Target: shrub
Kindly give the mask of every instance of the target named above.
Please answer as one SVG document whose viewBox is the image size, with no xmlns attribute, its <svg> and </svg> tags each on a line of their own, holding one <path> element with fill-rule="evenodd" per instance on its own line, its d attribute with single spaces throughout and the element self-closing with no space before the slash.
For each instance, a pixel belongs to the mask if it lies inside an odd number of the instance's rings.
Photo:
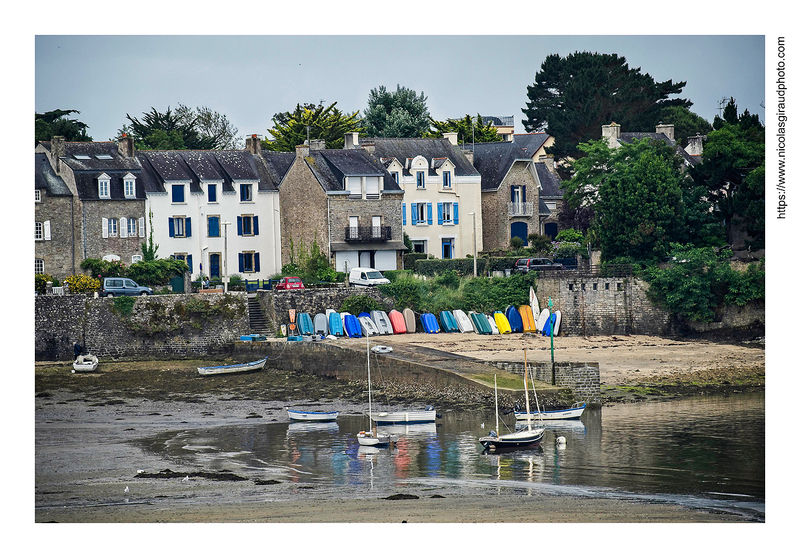
<svg viewBox="0 0 800 558">
<path fill-rule="evenodd" d="M 86 293 L 98 291 L 101 286 L 100 280 L 83 274 L 69 276 L 64 279 L 64 283 L 69 285 L 70 291 L 72 293 Z"/>
<path fill-rule="evenodd" d="M 136 300 L 134 297 L 127 296 L 123 296 L 115 297 L 113 300 L 113 308 L 115 312 L 122 316 L 127 316 L 131 314 L 134 305 Z"/>
<path fill-rule="evenodd" d="M 122 275 L 132 279 L 142 285 L 164 285 L 169 283 L 170 279 L 177 276 L 181 276 L 189 270 L 188 266 L 184 261 L 170 258 L 148 261 L 144 261 L 133 264 L 128 268 L 127 275 Z"/>
<path fill-rule="evenodd" d="M 548 252 L 550 248 L 551 242 L 550 238 L 545 235 L 541 235 L 536 233 L 532 233 L 528 235 L 528 243 L 529 241 L 528 250 L 534 255 L 540 255 Z"/>
<path fill-rule="evenodd" d="M 347 312 L 356 316 L 363 312 L 369 312 L 373 310 L 386 310 L 385 306 L 381 303 L 368 295 L 352 295 L 343 301 L 340 312 Z"/>
<path fill-rule="evenodd" d="M 47 274 L 35 274 L 35 287 L 36 291 L 40 294 L 45 294 L 47 286 L 46 283 L 49 281 L 53 282 L 54 287 L 55 285 L 54 278 Z"/>
<path fill-rule="evenodd" d="M 556 235 L 555 241 L 559 242 L 582 243 L 584 239 L 584 235 L 580 232 L 571 228 L 562 230 Z"/>
</svg>

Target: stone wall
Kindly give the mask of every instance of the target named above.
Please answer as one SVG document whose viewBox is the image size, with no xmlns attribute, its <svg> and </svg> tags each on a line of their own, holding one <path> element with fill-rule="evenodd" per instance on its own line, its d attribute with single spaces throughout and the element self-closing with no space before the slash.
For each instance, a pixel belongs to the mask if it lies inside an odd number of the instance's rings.
<svg viewBox="0 0 800 558">
<path fill-rule="evenodd" d="M 35 240 L 35 257 L 43 260 L 45 273 L 61 280 L 68 276 L 83 271 L 77 266 L 73 256 L 73 217 L 72 198 L 68 196 L 48 196 L 45 190 L 41 190 L 42 202 L 35 204 L 35 221 L 40 223 L 49 222 L 50 230 L 50 240 Z"/>
<path fill-rule="evenodd" d="M 536 380 L 571 389 L 576 401 L 584 401 L 588 403 L 600 403 L 600 377 L 599 362 L 555 362 L 555 382 L 553 378 L 553 366 L 551 362 L 528 362 L 528 371 L 531 377 Z M 524 362 L 490 362 L 493 366 L 523 376 L 524 372 Z"/>
<path fill-rule="evenodd" d="M 44 361 L 65 360 L 74 358 L 73 343 L 77 342 L 83 346 L 87 345 L 84 329 L 86 314 L 87 295 L 81 294 L 59 296 L 35 296 L 35 359 Z"/>
<path fill-rule="evenodd" d="M 316 241 L 321 251 L 328 256 L 329 237 L 328 222 L 328 197 L 304 159 L 297 158 L 281 183 L 279 201 L 280 205 L 281 261 L 284 265 L 292 260 L 292 249 L 296 260 L 302 243 L 306 251 L 310 249 L 312 242 Z"/>
<path fill-rule="evenodd" d="M 140 199 L 125 200 L 83 201 L 82 206 L 82 213 L 81 217 L 85 235 L 83 242 L 84 257 L 100 259 L 107 255 L 117 255 L 125 265 L 129 266 L 132 262 L 132 255 L 143 255 L 141 246 L 145 239 L 139 229 L 139 218 L 146 216 L 145 207 L 145 201 Z M 136 219 L 137 235 L 133 237 L 122 238 L 121 234 L 122 218 L 131 219 Z M 117 235 L 112 237 L 103 238 L 102 223 L 103 218 L 109 219 L 113 218 L 117 219 Z"/>
</svg>

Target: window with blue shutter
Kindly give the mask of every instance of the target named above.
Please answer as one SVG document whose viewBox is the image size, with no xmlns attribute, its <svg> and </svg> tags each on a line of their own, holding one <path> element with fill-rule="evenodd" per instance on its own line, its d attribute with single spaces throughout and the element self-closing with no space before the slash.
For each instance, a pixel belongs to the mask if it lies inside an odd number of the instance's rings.
<svg viewBox="0 0 800 558">
<path fill-rule="evenodd" d="M 443 203 L 438 201 L 437 206 L 437 221 L 438 225 L 442 225 L 444 221 L 443 220 Z"/>
<path fill-rule="evenodd" d="M 208 216 L 208 237 L 220 237 L 220 216 Z"/>
<path fill-rule="evenodd" d="M 239 265 L 238 270 L 240 273 L 244 272 L 244 262 L 245 258 L 243 253 L 239 253 L 238 256 L 238 261 Z"/>
<path fill-rule="evenodd" d="M 416 203 L 415 203 L 411 205 L 411 223 L 412 225 L 416 225 L 418 220 L 418 207 Z"/>
<path fill-rule="evenodd" d="M 174 222 L 174 218 L 170 217 L 168 220 L 169 237 L 174 237 L 175 235 Z"/>
<path fill-rule="evenodd" d="M 453 221 L 456 226 L 459 222 L 458 202 L 454 202 L 453 205 Z"/>
<path fill-rule="evenodd" d="M 406 225 L 406 204 L 404 203 L 402 203 L 402 224 L 405 225 Z"/>
<path fill-rule="evenodd" d="M 187 217 L 186 219 L 185 217 L 185 236 L 187 237 L 191 237 L 191 218 Z"/>
<path fill-rule="evenodd" d="M 243 234 L 242 216 L 237 216 L 237 230 L 238 236 L 242 236 Z"/>
<path fill-rule="evenodd" d="M 190 274 L 193 273 L 193 268 L 192 255 L 190 254 L 186 256 L 186 262 L 189 268 L 189 272 Z"/>
<path fill-rule="evenodd" d="M 430 203 L 427 203 L 427 210 L 428 216 L 427 214 L 428 219 L 427 221 L 429 225 L 433 224 L 432 202 L 428 202 Z"/>
<path fill-rule="evenodd" d="M 208 201 L 209 203 L 213 203 L 217 202 L 217 184 L 209 184 L 207 187 Z"/>
<path fill-rule="evenodd" d="M 256 252 L 253 256 L 254 262 L 254 271 L 256 272 L 260 272 L 260 254 Z"/>
<path fill-rule="evenodd" d="M 184 203 L 185 199 L 184 194 L 184 184 L 172 184 L 172 203 Z"/>
<path fill-rule="evenodd" d="M 258 216 L 254 216 L 252 217 L 253 225 L 253 235 L 258 235 L 259 233 Z"/>
</svg>

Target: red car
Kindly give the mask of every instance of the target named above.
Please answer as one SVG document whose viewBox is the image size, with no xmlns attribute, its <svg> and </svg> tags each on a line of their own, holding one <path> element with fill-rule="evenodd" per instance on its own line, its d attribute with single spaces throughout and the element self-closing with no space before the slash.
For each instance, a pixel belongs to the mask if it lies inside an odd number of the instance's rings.
<svg viewBox="0 0 800 558">
<path fill-rule="evenodd" d="M 283 277 L 275 286 L 275 290 L 286 290 L 305 289 L 304 285 L 299 277 Z"/>
</svg>

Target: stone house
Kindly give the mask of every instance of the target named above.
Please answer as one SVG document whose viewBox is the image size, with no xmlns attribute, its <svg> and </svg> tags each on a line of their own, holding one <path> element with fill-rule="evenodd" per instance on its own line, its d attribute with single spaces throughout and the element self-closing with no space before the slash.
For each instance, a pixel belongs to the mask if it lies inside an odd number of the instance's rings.
<svg viewBox="0 0 800 558">
<path fill-rule="evenodd" d="M 378 158 L 404 193 L 402 208 L 402 230 L 409 236 L 415 252 L 426 253 L 438 258 L 461 258 L 483 250 L 481 188 L 481 176 L 470 160 L 471 154 L 466 153 L 456 145 L 457 133 L 446 133 L 444 139 L 428 138 L 371 138 L 363 140 L 364 148 Z"/>
<path fill-rule="evenodd" d="M 357 267 L 371 267 L 381 270 L 402 269 L 402 255 L 406 248 L 403 242 L 401 209 L 403 197 L 403 191 L 381 162 L 358 144 L 358 133 L 345 134 L 345 149 L 325 149 L 324 140 L 312 140 L 309 145 L 297 146 L 291 166 L 280 186 L 281 252 L 283 262 L 298 261 L 302 251 L 307 254 L 314 243 L 329 257 L 332 267 L 341 272 Z"/>
<path fill-rule="evenodd" d="M 661 124 L 657 125 L 654 132 L 622 132 L 619 124 L 612 122 L 611 124 L 602 126 L 602 136 L 607 142 L 610 148 L 616 148 L 622 143 L 629 143 L 636 139 L 648 139 L 656 141 L 663 141 L 675 148 L 676 153 L 682 157 L 685 166 L 693 166 L 701 162 L 703 149 L 703 136 L 699 135 L 687 139 L 688 143 L 685 149 L 678 144 L 675 140 L 673 124 Z"/>
<path fill-rule="evenodd" d="M 526 133 L 524 134 L 514 134 L 512 141 L 527 151 L 528 157 L 538 161 L 541 156 L 546 156 L 546 149 L 552 146 L 555 142 L 555 138 L 546 133 Z"/>
<path fill-rule="evenodd" d="M 246 150 L 191 150 L 141 151 L 136 155 L 141 164 L 148 219 L 152 219 L 154 241 L 159 247 L 159 257 L 172 257 L 186 262 L 193 278 L 201 277 L 222 278 L 237 274 L 248 280 L 266 279 L 281 271 L 279 197 L 278 188 L 293 160 L 293 155 L 285 153 L 262 152 L 260 141 L 255 135 L 247 138 Z"/>
<path fill-rule="evenodd" d="M 65 142 L 63 137 L 55 137 L 50 141 L 42 141 L 36 146 L 37 162 L 37 212 L 37 237 L 36 262 L 37 269 L 49 274 L 62 276 L 81 272 L 80 263 L 88 258 L 120 260 L 127 265 L 139 261 L 142 256 L 141 245 L 145 236 L 145 197 L 141 179 L 141 165 L 134 155 L 132 138 L 123 137 L 119 142 Z M 49 185 L 40 190 L 39 183 Z"/>
</svg>

